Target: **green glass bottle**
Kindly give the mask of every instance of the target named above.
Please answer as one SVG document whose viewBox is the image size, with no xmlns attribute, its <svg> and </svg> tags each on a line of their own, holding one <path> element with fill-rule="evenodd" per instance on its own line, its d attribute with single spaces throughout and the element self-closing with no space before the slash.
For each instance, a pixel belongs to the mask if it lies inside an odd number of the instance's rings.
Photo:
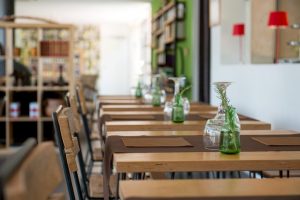
<svg viewBox="0 0 300 200">
<path fill-rule="evenodd" d="M 176 97 L 175 95 L 172 109 L 172 121 L 175 123 L 183 123 L 185 119 L 184 110 L 183 98 L 181 94 L 176 94 Z"/>
<path fill-rule="evenodd" d="M 141 98 L 142 96 L 142 89 L 140 81 L 139 81 L 135 91 L 135 97 L 137 98 Z"/>
<path fill-rule="evenodd" d="M 226 154 L 238 154 L 240 151 L 240 125 L 238 116 L 235 109 L 231 106 L 228 106 L 225 110 L 225 122 L 221 130 L 220 140 L 219 149 L 220 152 Z"/>
<path fill-rule="evenodd" d="M 159 90 L 155 90 L 152 94 L 152 105 L 156 107 L 161 106 L 161 95 Z"/>
</svg>

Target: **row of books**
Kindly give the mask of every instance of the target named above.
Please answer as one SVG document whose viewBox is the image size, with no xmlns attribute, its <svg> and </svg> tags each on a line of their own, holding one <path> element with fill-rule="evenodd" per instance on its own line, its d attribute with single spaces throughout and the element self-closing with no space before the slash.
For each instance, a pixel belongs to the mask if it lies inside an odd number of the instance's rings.
<svg viewBox="0 0 300 200">
<path fill-rule="evenodd" d="M 50 56 L 60 57 L 64 57 L 69 55 L 69 42 L 67 41 L 56 41 L 50 40 L 52 41 L 41 41 L 40 44 L 41 56 L 47 56 L 52 57 Z"/>
</svg>

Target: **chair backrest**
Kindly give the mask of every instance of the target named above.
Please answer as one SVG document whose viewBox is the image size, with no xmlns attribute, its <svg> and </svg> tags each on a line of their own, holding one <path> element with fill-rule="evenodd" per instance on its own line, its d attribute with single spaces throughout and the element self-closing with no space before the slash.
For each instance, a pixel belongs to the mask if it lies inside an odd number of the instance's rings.
<svg viewBox="0 0 300 200">
<path fill-rule="evenodd" d="M 87 117 L 87 111 L 86 104 L 84 96 L 83 91 L 81 84 L 78 84 L 76 87 L 76 97 L 78 104 L 78 110 L 82 120 L 84 132 L 86 136 L 87 139 L 88 149 L 91 155 L 93 155 L 92 141 L 91 136 L 91 129 L 90 129 Z"/>
<path fill-rule="evenodd" d="M 70 200 L 75 200 L 75 193 L 73 187 L 71 176 L 71 174 L 69 170 L 68 163 L 66 155 L 64 151 L 64 145 L 61 134 L 60 127 L 58 120 L 58 117 L 61 115 L 63 108 L 62 106 L 59 106 L 57 110 L 52 114 L 52 118 L 54 129 L 54 137 L 59 150 L 61 162 L 64 174 L 64 176 L 66 183 L 67 189 L 69 196 Z"/>
<path fill-rule="evenodd" d="M 69 170 L 73 175 L 74 178 L 77 191 L 80 191 L 78 195 L 82 198 L 88 195 L 88 191 L 86 182 L 87 178 L 84 161 L 83 158 L 81 151 L 78 133 L 77 131 L 73 113 L 71 109 L 71 108 L 66 107 L 68 108 L 64 108 L 58 116 L 58 122 L 60 130 L 60 132 L 64 147 L 64 152 L 67 159 L 67 162 Z M 79 176 L 77 172 L 78 170 L 76 160 L 77 155 L 78 157 L 79 164 L 78 166 L 82 177 L 82 181 L 80 185 L 80 180 Z M 81 191 L 81 184 L 84 188 L 84 191 Z"/>
<path fill-rule="evenodd" d="M 35 200 L 44 200 L 48 199 L 57 187 L 62 181 L 62 175 L 60 169 L 59 163 L 53 142 L 46 142 L 39 145 L 33 150 L 32 150 L 28 156 L 20 166 L 16 172 L 11 176 L 5 185 L 4 189 L 5 199 L 8 200 L 22 200 L 26 199 Z"/>
<path fill-rule="evenodd" d="M 0 199 L 4 199 L 4 193 L 3 189 L 7 182 L 11 177 L 14 173 L 14 172 L 18 170 L 24 160 L 25 160 L 36 145 L 36 140 L 33 138 L 29 138 L 24 142 L 18 151 L 9 155 L 9 160 L 7 157 L 6 159 L 2 164 L 0 167 Z"/>
<path fill-rule="evenodd" d="M 83 87 L 81 83 L 77 83 L 76 86 L 76 94 L 79 105 L 79 113 L 85 115 L 87 114 L 87 107 L 86 100 L 85 100 Z"/>
</svg>

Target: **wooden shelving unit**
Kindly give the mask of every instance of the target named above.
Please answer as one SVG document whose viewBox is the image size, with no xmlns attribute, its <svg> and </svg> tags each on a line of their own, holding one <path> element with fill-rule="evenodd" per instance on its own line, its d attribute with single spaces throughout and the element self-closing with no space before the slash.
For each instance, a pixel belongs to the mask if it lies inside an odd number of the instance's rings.
<svg viewBox="0 0 300 200">
<path fill-rule="evenodd" d="M 71 24 L 26 23 L 0 22 L 0 35 L 4 51 L 4 55 L 0 55 L 0 70 L 3 74 L 0 73 L 0 100 L 5 99 L 2 111 L 0 114 L 0 146 L 4 145 L 8 147 L 19 144 L 28 137 L 36 137 L 39 142 L 53 138 L 52 130 L 53 132 L 51 117 L 44 114 L 45 102 L 49 95 L 61 95 L 74 88 L 73 54 L 73 46 L 74 28 Z M 17 32 L 20 31 L 25 33 L 29 30 L 35 33 L 36 39 L 34 49 L 35 55 L 26 58 L 31 64 L 22 63 L 30 70 L 36 70 L 30 72 L 35 72 L 35 79 L 30 85 L 26 84 L 16 84 L 12 76 L 15 67 L 15 61 L 19 62 L 23 59 L 22 55 L 16 55 L 15 51 L 17 47 L 22 50 L 24 50 L 15 45 L 20 38 Z M 65 47 L 57 47 L 55 55 L 45 56 L 45 52 L 42 53 L 42 48 L 46 48 L 41 43 L 42 41 L 64 43 Z M 19 101 L 21 109 L 21 114 L 18 118 L 10 116 L 10 103 Z M 29 102 L 36 102 L 38 106 L 39 117 L 29 117 Z M 64 85 L 54 84 L 57 77 L 59 65 L 63 66 L 63 77 L 66 82 Z M 46 38 L 50 35 L 54 36 L 56 32 L 58 34 L 56 38 Z M 53 76 L 53 82 L 48 82 L 51 75 Z M 64 52 L 64 55 L 60 55 L 56 52 Z"/>
<path fill-rule="evenodd" d="M 174 76 L 176 75 L 176 56 L 178 47 L 177 46 L 177 42 L 185 39 L 184 25 L 185 21 L 185 3 L 178 0 L 170 0 L 164 5 L 153 15 L 152 20 L 152 42 L 151 46 L 153 51 L 151 52 L 156 55 L 157 59 L 155 64 L 160 68 L 166 69 L 169 71 L 169 75 Z"/>
</svg>

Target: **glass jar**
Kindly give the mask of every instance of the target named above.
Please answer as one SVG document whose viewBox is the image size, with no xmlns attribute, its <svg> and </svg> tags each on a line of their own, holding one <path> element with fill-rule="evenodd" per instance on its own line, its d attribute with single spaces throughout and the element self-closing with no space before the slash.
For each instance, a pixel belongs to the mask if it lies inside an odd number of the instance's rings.
<svg viewBox="0 0 300 200">
<path fill-rule="evenodd" d="M 184 102 L 182 96 L 179 94 L 177 94 L 174 99 L 173 105 L 172 108 L 172 121 L 175 123 L 180 123 L 184 122 L 185 118 L 184 109 Z"/>
<path fill-rule="evenodd" d="M 220 140 L 219 149 L 220 152 L 226 154 L 238 154 L 240 151 L 240 122 L 237 114 L 235 108 L 228 106 L 225 111 L 225 122 L 221 130 Z"/>
</svg>

